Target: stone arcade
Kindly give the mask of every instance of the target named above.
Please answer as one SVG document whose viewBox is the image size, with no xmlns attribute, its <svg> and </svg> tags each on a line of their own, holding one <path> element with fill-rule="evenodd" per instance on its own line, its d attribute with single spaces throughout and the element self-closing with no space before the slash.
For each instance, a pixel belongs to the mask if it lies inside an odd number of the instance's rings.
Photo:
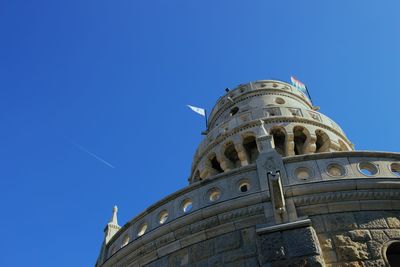
<svg viewBox="0 0 400 267">
<path fill-rule="evenodd" d="M 172 266 L 258 266 L 262 267 L 293 266 L 400 266 L 400 154 L 394 153 L 356 151 L 339 126 L 332 120 L 318 111 L 300 91 L 283 81 L 261 80 L 242 85 L 220 98 L 210 115 L 207 134 L 195 153 L 188 186 L 162 199 L 121 227 L 117 223 L 117 207 L 114 208 L 112 218 L 105 228 L 105 238 L 95 267 Z"/>
</svg>

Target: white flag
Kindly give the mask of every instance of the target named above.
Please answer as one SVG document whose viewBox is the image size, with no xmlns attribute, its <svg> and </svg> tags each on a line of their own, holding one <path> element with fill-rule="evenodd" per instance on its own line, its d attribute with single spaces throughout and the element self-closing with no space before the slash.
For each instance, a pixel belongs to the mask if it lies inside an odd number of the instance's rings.
<svg viewBox="0 0 400 267">
<path fill-rule="evenodd" d="M 187 105 L 190 109 L 199 114 L 203 116 L 205 116 L 205 109 L 200 108 L 189 105 Z"/>
</svg>

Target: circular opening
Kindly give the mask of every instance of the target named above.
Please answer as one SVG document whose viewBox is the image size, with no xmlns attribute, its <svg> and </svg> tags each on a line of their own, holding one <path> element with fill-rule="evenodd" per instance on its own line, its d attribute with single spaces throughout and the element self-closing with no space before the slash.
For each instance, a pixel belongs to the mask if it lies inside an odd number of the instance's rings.
<svg viewBox="0 0 400 267">
<path fill-rule="evenodd" d="M 266 87 L 266 85 L 267 84 L 263 83 L 259 86 L 262 87 Z"/>
<path fill-rule="evenodd" d="M 275 102 L 278 104 L 285 104 L 285 100 L 282 98 L 279 97 L 275 99 Z"/>
<path fill-rule="evenodd" d="M 128 235 L 127 235 L 126 235 L 123 240 L 122 245 L 123 248 L 125 246 L 129 243 L 130 239 Z"/>
<path fill-rule="evenodd" d="M 299 167 L 301 168 L 297 168 L 295 172 L 295 176 L 300 180 L 306 180 L 310 178 L 311 176 L 310 170 L 308 168 L 304 167 Z"/>
<path fill-rule="evenodd" d="M 250 184 L 247 182 L 240 182 L 239 185 L 239 191 L 243 193 L 249 191 L 250 187 Z"/>
<path fill-rule="evenodd" d="M 232 116 L 236 114 L 239 110 L 239 108 L 237 107 L 233 107 L 235 108 L 232 108 L 230 112 L 230 116 Z"/>
<path fill-rule="evenodd" d="M 191 200 L 190 199 L 186 199 L 188 200 L 183 201 L 182 208 L 183 212 L 186 213 L 190 212 L 191 211 L 193 206 L 191 205 L 193 204 Z"/>
<path fill-rule="evenodd" d="M 345 175 L 345 169 L 341 166 L 337 164 L 330 164 L 329 166 L 328 164 L 327 170 L 328 174 L 335 177 L 341 177 Z"/>
<path fill-rule="evenodd" d="M 387 247 L 385 255 L 388 262 L 390 266 L 399 266 L 400 264 L 400 242 L 393 242 Z"/>
<path fill-rule="evenodd" d="M 278 87 L 278 84 L 274 83 L 273 82 L 273 86 L 274 88 Z"/>
<path fill-rule="evenodd" d="M 211 190 L 210 189 L 209 197 L 209 201 L 214 202 L 220 199 L 221 195 L 221 191 L 219 189 L 215 188 Z"/>
<path fill-rule="evenodd" d="M 139 228 L 139 230 L 137 236 L 139 236 L 139 237 L 143 235 L 146 231 L 148 227 L 147 223 L 143 223 Z"/>
<path fill-rule="evenodd" d="M 374 164 L 367 162 L 361 162 L 363 163 L 359 163 L 359 171 L 363 174 L 367 176 L 372 176 L 378 173 L 378 168 Z"/>
<path fill-rule="evenodd" d="M 393 163 L 390 165 L 390 169 L 392 173 L 398 176 L 400 176 L 400 164 L 398 163 Z"/>
<path fill-rule="evenodd" d="M 163 224 L 167 221 L 168 217 L 168 213 L 165 209 L 165 211 L 160 212 L 159 217 L 159 224 Z"/>
</svg>

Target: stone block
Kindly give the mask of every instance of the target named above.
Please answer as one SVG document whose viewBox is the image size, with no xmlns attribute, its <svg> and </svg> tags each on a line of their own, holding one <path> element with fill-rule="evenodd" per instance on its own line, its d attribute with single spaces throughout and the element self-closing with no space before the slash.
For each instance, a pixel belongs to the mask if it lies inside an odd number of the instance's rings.
<svg viewBox="0 0 400 267">
<path fill-rule="evenodd" d="M 198 222 L 194 223 L 190 226 L 192 234 L 202 230 L 210 228 L 219 224 L 217 216 L 213 216 L 215 217 L 208 218 L 204 220 L 202 220 Z"/>
<path fill-rule="evenodd" d="M 333 242 L 331 238 L 330 234 L 326 233 L 322 233 L 317 235 L 321 249 L 324 250 L 329 250 L 333 249 Z"/>
<path fill-rule="evenodd" d="M 174 234 L 176 239 L 180 239 L 191 234 L 191 230 L 190 225 L 189 225 L 182 227 L 176 230 L 175 230 Z"/>
<path fill-rule="evenodd" d="M 348 234 L 352 240 L 357 242 L 360 241 L 367 241 L 371 240 L 371 236 L 369 231 L 367 230 L 351 230 L 353 231 L 349 231 Z"/>
<path fill-rule="evenodd" d="M 186 247 L 193 244 L 206 240 L 206 236 L 205 231 L 201 231 L 191 235 L 185 237 L 180 240 L 181 247 Z"/>
<path fill-rule="evenodd" d="M 206 229 L 206 235 L 208 239 L 230 232 L 234 231 L 235 230 L 235 226 L 234 223 L 230 222 L 230 223 L 223 224 L 212 228 Z"/>
<path fill-rule="evenodd" d="M 391 228 L 400 228 L 400 221 L 397 217 L 391 216 L 390 216 L 386 218 L 388 226 Z"/>
<path fill-rule="evenodd" d="M 172 232 L 170 232 L 170 233 L 160 237 L 159 238 L 155 240 L 156 247 L 159 248 L 166 245 L 167 244 L 173 241 L 175 241 L 174 233 Z"/>
<path fill-rule="evenodd" d="M 389 230 L 385 230 L 386 235 L 391 239 L 400 239 L 400 229 L 387 229 Z"/>
<path fill-rule="evenodd" d="M 251 228 L 242 229 L 241 232 L 242 242 L 242 246 L 245 247 L 250 247 L 255 248 L 256 246 L 256 240 L 257 236 L 256 233 L 255 228 L 251 227 Z"/>
<path fill-rule="evenodd" d="M 205 259 L 207 259 L 213 255 L 215 250 L 214 245 L 215 245 L 213 240 L 208 240 L 201 242 L 193 245 L 189 247 L 190 261 L 191 263 L 196 262 Z"/>
<path fill-rule="evenodd" d="M 266 219 L 264 215 L 257 215 L 249 217 L 248 217 L 234 222 L 235 225 L 235 229 L 239 230 L 245 228 L 253 226 L 255 226 L 258 224 L 264 224 L 266 223 Z"/>
<path fill-rule="evenodd" d="M 273 267 L 324 267 L 325 265 L 323 259 L 319 256 L 311 256 L 309 257 L 294 258 L 275 262 L 272 262 L 270 266 Z"/>
<path fill-rule="evenodd" d="M 317 216 L 311 216 L 310 218 L 312 222 L 312 225 L 316 233 L 321 233 L 325 232 L 325 227 L 323 217 L 319 215 L 315 215 Z"/>
<path fill-rule="evenodd" d="M 385 264 L 384 260 L 380 259 L 381 260 L 364 261 L 363 264 L 364 267 L 387 267 L 386 262 Z"/>
<path fill-rule="evenodd" d="M 281 232 L 275 232 L 273 233 L 260 235 L 258 239 L 257 240 L 257 245 L 260 263 L 263 264 L 273 261 L 281 260 L 285 258 L 285 244 L 284 244 Z"/>
<path fill-rule="evenodd" d="M 209 267 L 222 267 L 224 266 L 223 262 L 223 258 L 222 254 L 218 254 L 214 256 L 209 258 L 208 261 L 208 263 Z"/>
<path fill-rule="evenodd" d="M 382 244 L 390 240 L 388 236 L 387 236 L 383 230 L 370 230 L 371 235 L 373 240 L 378 242 Z"/>
<path fill-rule="evenodd" d="M 180 249 L 181 247 L 179 241 L 175 241 L 165 246 L 158 249 L 157 250 L 158 256 L 161 257 L 171 253 L 175 251 Z"/>
<path fill-rule="evenodd" d="M 223 255 L 223 260 L 225 264 L 225 266 L 230 266 L 231 263 L 246 259 L 252 257 L 256 256 L 256 251 L 249 249 L 242 248 L 240 249 L 232 250 L 224 252 Z"/>
<path fill-rule="evenodd" d="M 354 211 L 358 211 L 361 209 L 360 202 L 358 201 L 345 201 L 341 202 L 336 202 L 328 203 L 328 206 L 329 212 L 333 213 L 338 212 Z"/>
<path fill-rule="evenodd" d="M 381 255 L 382 249 L 382 244 L 376 241 L 370 240 L 372 241 L 368 241 L 367 243 L 370 256 L 370 259 L 378 259 L 382 258 L 382 253 Z"/>
<path fill-rule="evenodd" d="M 141 266 L 145 265 L 154 261 L 158 259 L 158 256 L 157 251 L 153 251 L 153 252 L 147 254 L 143 257 L 139 259 L 141 260 L 139 262 Z"/>
<path fill-rule="evenodd" d="M 324 220 L 326 228 L 327 231 L 332 232 L 343 230 L 349 230 L 356 229 L 357 227 L 353 213 L 349 212 L 345 212 L 347 213 L 339 213 L 324 215 Z"/>
<path fill-rule="evenodd" d="M 317 255 L 321 252 L 318 240 L 314 230 L 310 227 L 304 227 L 302 228 L 294 229 L 281 232 L 283 236 L 283 241 L 287 250 L 286 256 L 291 257 L 301 257 L 311 255 Z"/>
<path fill-rule="evenodd" d="M 367 244 L 352 241 L 350 237 L 345 235 L 336 235 L 334 239 L 336 250 L 337 255 L 339 261 L 346 261 L 344 262 L 353 261 L 367 259 L 369 258 L 368 247 L 367 249 Z"/>
<path fill-rule="evenodd" d="M 232 250 L 237 248 L 240 246 L 241 242 L 241 237 L 240 232 L 236 231 L 234 232 L 228 233 L 217 237 L 216 239 L 215 237 L 215 249 L 216 253 L 220 253 L 228 250 Z"/>
<path fill-rule="evenodd" d="M 355 216 L 358 224 L 360 228 L 377 229 L 384 228 L 388 228 L 388 226 L 386 222 L 382 213 L 383 212 L 373 211 L 366 211 L 362 212 L 359 212 L 355 213 Z"/>
<path fill-rule="evenodd" d="M 189 264 L 189 252 L 188 248 L 184 248 L 173 253 L 168 256 L 168 266 L 170 267 L 174 267 L 185 266 Z"/>
<path fill-rule="evenodd" d="M 335 251 L 333 250 L 323 250 L 323 257 L 325 262 L 328 263 L 333 263 L 337 262 L 337 256 Z"/>
</svg>

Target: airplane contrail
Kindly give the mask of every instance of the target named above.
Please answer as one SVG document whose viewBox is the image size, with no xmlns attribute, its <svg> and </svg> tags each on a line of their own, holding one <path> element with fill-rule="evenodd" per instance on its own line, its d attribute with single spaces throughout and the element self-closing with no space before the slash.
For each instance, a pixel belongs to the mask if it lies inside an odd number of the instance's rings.
<svg viewBox="0 0 400 267">
<path fill-rule="evenodd" d="M 81 145 L 75 142 L 71 139 L 67 137 L 65 137 L 68 141 L 82 151 L 88 154 L 93 157 L 99 161 L 112 168 L 115 168 L 115 166 L 114 166 L 108 162 L 97 155 L 93 153 Z"/>
</svg>

